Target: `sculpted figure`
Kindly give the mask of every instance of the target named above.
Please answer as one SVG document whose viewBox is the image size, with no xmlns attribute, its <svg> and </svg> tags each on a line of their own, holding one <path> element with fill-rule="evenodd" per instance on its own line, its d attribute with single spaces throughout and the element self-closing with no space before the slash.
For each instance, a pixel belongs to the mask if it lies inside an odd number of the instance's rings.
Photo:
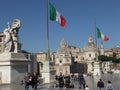
<svg viewBox="0 0 120 90">
<path fill-rule="evenodd" d="M 20 20 L 19 19 L 15 19 L 13 22 L 13 23 L 11 26 L 8 22 L 8 27 L 4 29 L 6 30 L 3 31 L 4 37 L 4 43 L 5 49 L 3 50 L 9 52 L 13 52 L 17 53 L 18 51 L 18 31 L 20 27 Z"/>
<path fill-rule="evenodd" d="M 11 52 L 12 50 L 12 42 L 13 44 L 10 32 L 8 28 L 5 28 L 5 30 L 3 32 L 5 38 L 4 39 L 4 47 L 5 45 L 4 51 L 7 52 Z"/>
<path fill-rule="evenodd" d="M 18 51 L 18 33 L 20 26 L 20 20 L 19 19 L 15 19 L 13 22 L 12 26 L 10 30 L 13 42 L 14 46 L 14 52 L 17 53 Z"/>
</svg>

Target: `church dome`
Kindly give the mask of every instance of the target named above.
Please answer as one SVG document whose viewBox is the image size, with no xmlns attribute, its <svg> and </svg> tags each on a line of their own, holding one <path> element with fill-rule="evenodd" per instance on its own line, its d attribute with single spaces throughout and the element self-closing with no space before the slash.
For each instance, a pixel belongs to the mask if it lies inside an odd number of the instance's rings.
<svg viewBox="0 0 120 90">
<path fill-rule="evenodd" d="M 62 39 L 60 43 L 60 47 L 58 51 L 57 52 L 57 53 L 62 54 L 69 54 L 70 53 L 68 49 L 68 45 L 66 41 L 63 39 Z"/>
<path fill-rule="evenodd" d="M 97 49 L 97 45 L 95 44 L 92 36 L 91 35 L 88 39 L 88 42 L 85 48 L 85 51 L 96 51 Z"/>
</svg>

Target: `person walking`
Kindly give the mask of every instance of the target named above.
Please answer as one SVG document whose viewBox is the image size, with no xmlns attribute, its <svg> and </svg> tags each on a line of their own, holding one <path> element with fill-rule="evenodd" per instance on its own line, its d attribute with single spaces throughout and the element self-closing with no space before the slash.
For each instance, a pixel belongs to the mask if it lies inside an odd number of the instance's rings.
<svg viewBox="0 0 120 90">
<path fill-rule="evenodd" d="M 74 88 L 74 81 L 75 79 L 73 73 L 70 77 L 70 88 Z"/>
<path fill-rule="evenodd" d="M 38 76 L 36 72 L 33 72 L 32 79 L 32 88 L 36 90 L 37 88 Z"/>
<path fill-rule="evenodd" d="M 97 83 L 98 90 L 103 90 L 104 86 L 104 81 L 103 83 L 102 79 L 99 79 L 99 81 Z"/>
<path fill-rule="evenodd" d="M 59 79 L 58 77 L 59 86 L 61 89 L 64 85 L 64 77 L 60 71 Z"/>
<path fill-rule="evenodd" d="M 83 84 L 83 88 L 84 90 L 86 86 L 86 82 L 85 77 L 82 83 Z"/>
<path fill-rule="evenodd" d="M 53 86 L 58 87 L 58 78 L 59 78 L 57 74 L 55 77 L 56 82 L 55 80 L 55 85 Z"/>
<path fill-rule="evenodd" d="M 25 86 L 25 90 L 29 90 L 29 76 L 27 71 L 24 76 Z"/>
<path fill-rule="evenodd" d="M 85 86 L 84 88 L 85 80 L 83 74 L 79 74 L 78 78 L 79 84 L 80 85 L 79 88 L 83 88 L 84 90 Z M 83 83 L 84 83 L 84 84 L 83 85 Z"/>
<path fill-rule="evenodd" d="M 106 86 L 106 90 L 114 90 L 114 88 L 111 82 L 111 81 L 108 80 L 108 82 Z"/>
</svg>

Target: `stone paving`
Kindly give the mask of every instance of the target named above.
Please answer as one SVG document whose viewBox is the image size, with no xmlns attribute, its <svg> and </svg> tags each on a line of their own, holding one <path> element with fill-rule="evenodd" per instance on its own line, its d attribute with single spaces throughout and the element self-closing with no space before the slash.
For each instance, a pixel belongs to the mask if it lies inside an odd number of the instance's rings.
<svg viewBox="0 0 120 90">
<path fill-rule="evenodd" d="M 113 85 L 115 89 L 116 90 L 120 90 L 120 75 L 119 74 L 115 75 L 117 74 L 104 74 L 100 77 L 101 76 L 96 76 L 92 77 L 90 76 L 85 77 L 86 81 L 86 84 L 89 86 L 90 90 L 98 90 L 96 86 L 97 81 L 101 78 L 104 82 L 105 83 L 105 87 L 106 85 L 108 80 L 111 80 Z M 60 88 L 55 88 L 54 89 L 53 84 L 49 84 L 39 85 L 37 90 L 79 90 L 79 85 L 77 81 L 73 84 L 75 84 L 75 88 L 74 89 L 66 88 L 68 89 Z M 0 85 L 0 90 L 25 90 L 24 87 L 24 85 L 16 84 L 12 84 L 10 85 Z M 29 89 L 30 90 L 32 90 L 31 85 Z M 105 88 L 102 90 L 107 90 Z"/>
<path fill-rule="evenodd" d="M 91 77 L 86 77 L 86 81 L 90 89 L 91 90 L 98 90 L 96 86 L 97 82 L 100 78 L 104 81 L 105 87 L 103 90 L 106 90 L 106 85 L 109 79 L 111 81 L 113 85 L 115 90 L 120 90 L 120 75 L 116 74 L 118 75 L 114 74 L 104 74 L 100 77 L 101 76 L 94 76 L 93 78 Z"/>
</svg>

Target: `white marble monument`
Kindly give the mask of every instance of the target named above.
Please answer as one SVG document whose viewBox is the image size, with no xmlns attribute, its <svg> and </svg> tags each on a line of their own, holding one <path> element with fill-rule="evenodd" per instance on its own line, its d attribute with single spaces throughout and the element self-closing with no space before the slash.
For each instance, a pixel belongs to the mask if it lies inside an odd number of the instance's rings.
<svg viewBox="0 0 120 90">
<path fill-rule="evenodd" d="M 11 25 L 8 23 L 7 29 L 6 27 L 3 32 L 4 38 L 4 52 L 11 52 L 18 53 L 19 45 L 18 33 L 20 26 L 20 20 L 18 19 L 14 19 L 13 24 Z"/>
<path fill-rule="evenodd" d="M 14 19 L 14 20 L 12 24 L 11 26 L 8 22 L 8 24 L 7 28 L 4 29 L 3 33 L 4 37 L 2 38 L 4 38 L 4 42 L 3 44 L 4 48 L 4 52 L 0 54 L 0 84 L 8 84 L 13 83 L 17 82 L 15 83 L 20 83 L 21 80 L 23 80 L 23 76 L 26 71 L 28 70 L 28 66 L 30 63 L 30 58 L 28 58 L 28 56 L 26 54 L 18 52 L 18 51 L 22 50 L 19 47 L 18 33 L 20 26 L 20 20 L 18 19 Z"/>
</svg>

